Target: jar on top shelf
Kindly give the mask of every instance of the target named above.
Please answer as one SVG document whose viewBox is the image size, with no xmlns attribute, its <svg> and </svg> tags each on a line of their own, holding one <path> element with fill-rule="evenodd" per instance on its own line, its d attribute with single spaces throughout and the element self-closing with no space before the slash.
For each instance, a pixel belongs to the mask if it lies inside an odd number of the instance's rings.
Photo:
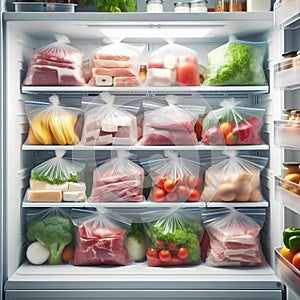
<svg viewBox="0 0 300 300">
<path fill-rule="evenodd" d="M 146 11 L 150 13 L 162 13 L 163 11 L 163 0 L 147 0 L 146 3 Z"/>
<path fill-rule="evenodd" d="M 229 9 L 230 12 L 238 12 L 242 11 L 242 0 L 230 0 Z"/>
<path fill-rule="evenodd" d="M 208 5 L 207 7 L 208 1 L 206 0 L 193 0 L 191 3 L 191 11 L 192 13 L 203 12 L 207 12 L 208 10 Z"/>
<path fill-rule="evenodd" d="M 186 13 L 190 12 L 190 4 L 189 2 L 179 1 L 174 3 L 174 12 L 179 13 Z"/>
<path fill-rule="evenodd" d="M 218 0 L 216 1 L 215 10 L 217 12 L 229 12 L 229 0 Z"/>
</svg>

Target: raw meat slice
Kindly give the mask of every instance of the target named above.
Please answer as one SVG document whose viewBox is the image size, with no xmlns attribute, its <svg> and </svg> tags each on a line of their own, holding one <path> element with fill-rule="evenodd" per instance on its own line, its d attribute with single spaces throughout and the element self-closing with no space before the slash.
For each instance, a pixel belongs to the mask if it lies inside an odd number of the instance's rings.
<svg viewBox="0 0 300 300">
<path fill-rule="evenodd" d="M 56 62 L 54 61 L 46 60 L 42 59 L 38 59 L 33 63 L 30 65 L 35 65 L 52 66 L 62 68 L 73 69 L 73 70 L 79 67 L 71 63 Z"/>
<path fill-rule="evenodd" d="M 132 69 L 128 68 L 92 68 L 92 73 L 94 77 L 98 75 L 102 76 L 121 77 L 135 77 L 135 73 Z"/>
<path fill-rule="evenodd" d="M 94 59 L 92 63 L 92 67 L 101 68 L 133 68 L 133 67 L 130 61 L 112 60 L 108 60 Z"/>
<path fill-rule="evenodd" d="M 116 55 L 107 53 L 97 52 L 95 53 L 95 57 L 96 59 L 105 60 L 122 61 L 128 61 L 132 58 L 130 56 L 124 55 Z"/>
<path fill-rule="evenodd" d="M 116 87 L 129 87 L 140 86 L 140 81 L 135 77 L 115 77 L 113 81 L 113 85 Z"/>
</svg>

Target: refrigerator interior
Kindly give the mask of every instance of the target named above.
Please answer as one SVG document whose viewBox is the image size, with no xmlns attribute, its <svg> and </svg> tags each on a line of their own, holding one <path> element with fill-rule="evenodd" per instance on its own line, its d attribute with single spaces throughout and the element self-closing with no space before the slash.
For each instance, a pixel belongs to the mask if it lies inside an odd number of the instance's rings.
<svg viewBox="0 0 300 300">
<path fill-rule="evenodd" d="M 151 17 L 140 14 L 135 14 L 136 24 L 124 13 L 117 18 L 102 14 L 82 14 L 77 18 L 67 14 L 47 14 L 46 18 L 42 15 L 5 13 L 4 39 L 5 43 L 4 54 L 4 104 L 5 144 L 3 166 L 5 171 L 4 182 L 5 248 L 4 281 L 8 280 L 6 290 L 15 290 L 14 297 L 6 299 L 21 299 L 23 290 L 36 290 L 33 297 L 41 297 L 41 290 L 53 289 L 51 297 L 57 297 L 61 295 L 53 290 L 65 290 L 65 297 L 74 296 L 72 289 L 77 288 L 76 297 L 80 300 L 82 290 L 102 289 L 102 298 L 116 299 L 130 294 L 130 290 L 144 290 L 135 295 L 137 300 L 140 296 L 159 298 L 163 296 L 177 298 L 183 297 L 183 290 L 189 291 L 187 299 L 199 298 L 199 294 L 194 290 L 203 290 L 200 296 L 204 298 L 213 295 L 214 299 L 224 299 L 224 290 L 231 290 L 228 296 L 235 298 L 281 299 L 282 287 L 272 268 L 268 267 L 248 269 L 227 269 L 209 268 L 203 264 L 187 268 L 148 268 L 145 262 L 122 268 L 99 267 L 46 266 L 31 266 L 25 260 L 26 238 L 26 211 L 34 207 L 26 206 L 22 201 L 29 182 L 30 171 L 32 167 L 53 156 L 57 146 L 43 147 L 27 147 L 23 145 L 28 131 L 28 123 L 24 109 L 24 100 L 46 101 L 51 94 L 58 91 L 62 103 L 80 107 L 83 98 L 91 99 L 100 91 L 92 88 L 86 90 L 49 88 L 36 90 L 28 88 L 22 90 L 21 83 L 24 78 L 32 50 L 54 41 L 54 33 L 65 34 L 70 38 L 72 45 L 87 55 L 96 48 L 104 44 L 103 38 L 122 35 L 120 25 L 124 25 L 124 41 L 138 45 L 146 44 L 148 52 L 165 44 L 165 39 L 157 37 L 159 33 L 170 34 L 170 40 L 186 45 L 197 51 L 200 64 L 207 65 L 207 52 L 227 42 L 229 33 L 234 34 L 241 39 L 254 41 L 267 40 L 270 44 L 265 66 L 270 88 L 259 87 L 249 92 L 247 88 L 216 88 L 198 92 L 192 89 L 185 91 L 178 89 L 177 93 L 188 99 L 199 98 L 212 109 L 218 107 L 220 101 L 226 97 L 235 97 L 246 106 L 267 108 L 263 137 L 266 143 L 260 147 L 235 147 L 245 153 L 269 157 L 269 163 L 261 178 L 263 194 L 266 201 L 256 205 L 268 208 L 267 220 L 261 237 L 264 253 L 270 265 L 274 268 L 274 247 L 281 245 L 281 231 L 284 225 L 280 201 L 276 198 L 274 177 L 281 169 L 282 149 L 267 146 L 273 144 L 273 120 L 280 117 L 279 100 L 283 91 L 273 90 L 273 65 L 280 56 L 283 50 L 280 46 L 282 39 L 280 28 L 273 29 L 273 18 L 271 13 L 262 13 L 242 15 L 229 13 L 221 18 L 217 14 L 201 15 L 200 21 L 194 16 L 187 22 L 183 14 L 179 19 L 169 15 L 163 17 L 159 15 Z M 84 160 L 88 157 L 93 160 L 108 158 L 116 148 L 99 148 L 95 151 L 77 150 L 70 146 L 66 148 L 68 156 Z M 111 91 L 122 99 L 162 97 L 171 91 L 160 88 L 152 90 L 133 90 L 129 93 L 117 90 Z M 196 152 L 198 156 L 210 154 L 212 158 L 224 149 L 216 147 L 205 151 L 201 147 Z M 152 151 L 131 147 L 131 151 L 141 158 L 151 155 Z M 198 38 L 199 28 L 212 28 L 207 37 Z M 290 102 L 299 93 L 293 90 L 285 93 Z M 295 226 L 298 219 L 294 216 L 286 218 Z M 88 299 L 96 298 L 100 294 L 90 291 Z M 137 38 L 137 29 L 142 30 L 144 34 Z M 198 34 L 192 33 L 196 23 Z M 181 290 L 170 294 L 166 290 Z M 153 35 L 145 38 L 145 32 Z M 178 29 L 178 20 L 180 25 L 184 30 Z M 289 49 L 295 45 L 284 46 Z M 195 150 L 189 149 L 193 155 Z"/>
</svg>

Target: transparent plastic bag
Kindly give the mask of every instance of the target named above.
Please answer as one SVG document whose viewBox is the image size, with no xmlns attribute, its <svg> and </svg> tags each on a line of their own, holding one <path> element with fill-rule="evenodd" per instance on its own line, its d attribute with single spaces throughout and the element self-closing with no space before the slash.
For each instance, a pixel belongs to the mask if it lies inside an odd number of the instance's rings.
<svg viewBox="0 0 300 300">
<path fill-rule="evenodd" d="M 167 95 L 166 100 L 169 105 L 152 111 L 146 112 L 144 116 L 143 129 L 143 136 L 139 143 L 143 145 L 196 145 L 198 142 L 194 127 L 197 121 L 198 117 L 186 109 L 177 105 L 178 97 L 171 95 Z"/>
<path fill-rule="evenodd" d="M 63 264 L 63 259 L 62 255 L 64 250 L 67 246 L 71 245 L 73 241 L 73 226 L 72 222 L 70 218 L 63 209 L 59 208 L 49 208 L 44 210 L 37 213 L 29 214 L 28 212 L 27 219 L 27 235 L 28 241 L 33 242 L 39 242 L 43 246 L 48 249 L 50 253 L 47 262 L 51 265 Z"/>
<path fill-rule="evenodd" d="M 215 49 L 208 53 L 207 78 L 206 76 L 205 84 L 210 85 L 266 85 L 267 83 L 263 67 L 265 52 L 266 54 L 267 42 L 248 42 L 239 40 L 232 35 L 227 43 Z"/>
<path fill-rule="evenodd" d="M 143 192 L 144 170 L 140 166 L 129 160 L 130 154 L 125 151 L 117 151 L 117 156 L 109 160 L 93 171 L 93 186 L 91 194 L 87 201 L 94 202 L 140 202 L 144 200 Z"/>
<path fill-rule="evenodd" d="M 199 73 L 198 64 L 197 53 L 193 50 L 189 48 L 174 43 L 170 43 L 170 44 L 163 46 L 156 50 L 149 56 L 148 63 L 148 70 L 145 85 L 152 86 L 172 86 L 176 85 L 195 86 L 200 86 L 200 77 Z"/>
<path fill-rule="evenodd" d="M 131 226 L 131 222 L 130 220 L 115 213 L 107 209 L 103 208 L 97 210 L 97 212 L 91 212 L 86 216 L 79 218 L 73 218 L 73 223 L 75 227 L 75 242 L 74 265 L 77 266 L 102 265 L 128 265 L 132 263 L 132 260 L 129 256 L 125 245 L 127 232 Z"/>
<path fill-rule="evenodd" d="M 221 108 L 209 112 L 203 122 L 202 141 L 204 144 L 215 145 L 242 145 L 261 144 L 263 141 L 260 134 L 263 123 L 263 117 L 265 110 L 263 109 L 246 108 L 237 106 L 239 103 L 233 98 L 229 99 L 226 99 L 220 103 Z"/>
<path fill-rule="evenodd" d="M 84 180 L 84 164 L 78 162 L 70 161 L 62 157 L 67 153 L 63 151 L 56 150 L 55 155 L 57 156 L 44 162 L 35 167 L 31 170 L 30 187 L 27 192 L 28 202 L 54 202 L 69 201 L 73 202 L 84 201 L 86 200 L 86 186 Z"/>
<path fill-rule="evenodd" d="M 256 202 L 261 200 L 262 198 L 260 187 L 260 174 L 267 162 L 268 158 L 238 155 L 237 151 L 226 151 L 223 153 L 227 156 L 219 159 L 221 160 L 207 169 L 205 173 L 204 188 L 200 199 L 207 202 L 211 201 L 214 202 L 222 201 L 220 202 L 230 202 L 234 201 L 241 202 Z"/>
<path fill-rule="evenodd" d="M 265 214 L 265 210 L 259 210 L 251 211 L 243 210 L 239 211 L 233 208 L 228 211 L 223 209 L 220 211 L 209 211 L 205 214 L 203 211 L 202 215 L 204 225 L 209 236 L 209 244 L 206 261 L 206 265 L 217 267 L 243 267 L 260 266 L 264 265 L 265 261 L 260 242 L 260 232 L 264 222 Z"/>
<path fill-rule="evenodd" d="M 25 143 L 31 145 L 50 145 L 54 144 L 65 145 L 79 144 L 79 133 L 76 129 L 78 120 L 82 112 L 78 109 L 61 106 L 59 101 L 59 97 L 54 94 L 49 98 L 50 104 L 36 103 L 25 103 L 25 107 L 29 124 L 29 131 Z"/>
<path fill-rule="evenodd" d="M 94 50 L 91 54 L 91 58 L 90 65 L 91 65 L 92 77 L 89 82 L 89 85 L 96 86 L 106 86 L 125 87 L 140 86 L 142 83 L 138 75 L 140 60 L 144 47 L 139 47 L 124 43 L 118 42 L 114 43 Z"/>
<path fill-rule="evenodd" d="M 149 194 L 148 200 L 156 202 L 195 202 L 200 201 L 200 198 L 202 190 L 202 182 L 203 182 L 199 163 L 196 162 L 189 158 L 179 157 L 179 153 L 174 151 L 164 151 L 164 158 L 159 155 L 152 157 L 148 164 L 149 171 L 152 181 L 152 187 Z"/>
<path fill-rule="evenodd" d="M 48 44 L 33 52 L 31 56 L 30 63 L 23 85 L 26 86 L 81 86 L 86 84 L 82 71 L 83 61 L 83 53 L 69 45 L 70 41 L 66 36 L 56 35 L 56 42 Z"/>
<path fill-rule="evenodd" d="M 169 209 L 166 211 L 152 211 L 141 216 L 144 223 L 146 233 L 148 240 L 148 245 L 146 255 L 148 264 L 153 267 L 162 266 L 169 266 L 192 265 L 199 264 L 201 260 L 201 253 L 200 242 L 203 234 L 204 228 L 202 224 L 200 209 Z"/>
<path fill-rule="evenodd" d="M 81 142 L 87 145 L 134 145 L 137 141 L 137 117 L 121 108 L 121 106 L 114 104 L 115 98 L 114 96 L 108 93 L 102 93 L 100 96 L 102 100 L 107 104 L 105 105 L 100 105 L 86 110 Z"/>
</svg>

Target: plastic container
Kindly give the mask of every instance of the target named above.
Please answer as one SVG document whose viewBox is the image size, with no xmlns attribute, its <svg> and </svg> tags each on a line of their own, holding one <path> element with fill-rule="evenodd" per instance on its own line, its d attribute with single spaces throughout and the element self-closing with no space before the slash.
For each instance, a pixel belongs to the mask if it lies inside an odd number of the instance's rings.
<svg viewBox="0 0 300 300">
<path fill-rule="evenodd" d="M 207 12 L 208 10 L 208 5 L 207 7 L 208 1 L 204 0 L 195 0 L 191 2 L 191 12 L 194 13 L 203 12 Z"/>
<path fill-rule="evenodd" d="M 271 0 L 247 0 L 247 11 L 252 12 L 269 11 L 271 10 Z"/>
<path fill-rule="evenodd" d="M 163 1 L 161 0 L 147 0 L 146 3 L 146 11 L 149 13 L 162 13 L 163 11 Z"/>
<path fill-rule="evenodd" d="M 189 13 L 190 11 L 190 3 L 181 1 L 177 2 L 175 2 L 174 5 L 174 12 L 179 13 Z"/>
<path fill-rule="evenodd" d="M 300 174 L 300 162 L 283 162 L 282 167 L 282 176 L 284 177 L 290 174 Z"/>
<path fill-rule="evenodd" d="M 300 132 L 300 122 L 298 121 L 282 120 L 280 121 L 274 121 L 274 137 L 275 145 L 279 146 L 283 146 L 289 148 L 300 148 L 300 138 L 299 140 Z"/>
<path fill-rule="evenodd" d="M 52 3 L 42 2 L 14 2 L 16 12 L 74 12 L 76 4 L 70 3 L 58 3 L 50 2 Z"/>
<path fill-rule="evenodd" d="M 242 0 L 230 0 L 229 9 L 230 12 L 239 12 L 243 10 Z"/>
</svg>

